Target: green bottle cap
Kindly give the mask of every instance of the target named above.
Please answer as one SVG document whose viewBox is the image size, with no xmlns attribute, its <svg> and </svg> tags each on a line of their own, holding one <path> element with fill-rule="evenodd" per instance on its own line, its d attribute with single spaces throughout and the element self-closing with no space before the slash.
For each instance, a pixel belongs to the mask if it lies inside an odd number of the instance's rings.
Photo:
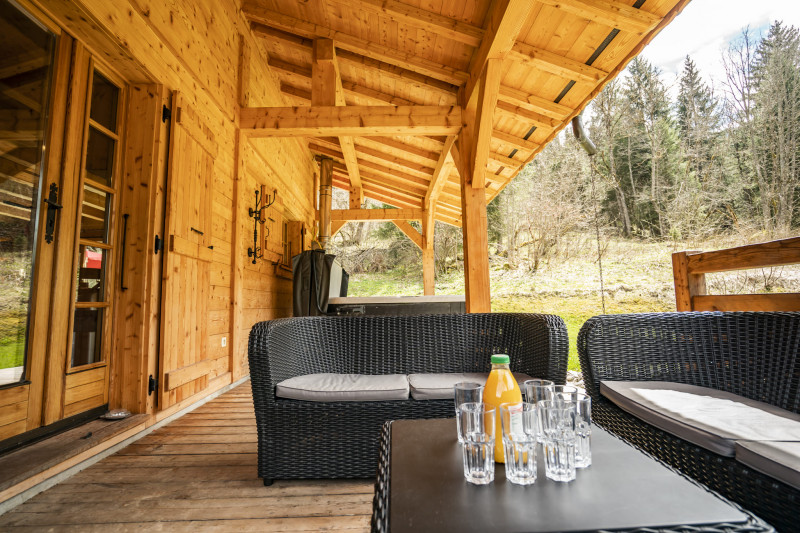
<svg viewBox="0 0 800 533">
<path fill-rule="evenodd" d="M 508 355 L 504 354 L 495 354 L 491 356 L 491 364 L 508 364 L 510 363 L 510 359 Z"/>
</svg>

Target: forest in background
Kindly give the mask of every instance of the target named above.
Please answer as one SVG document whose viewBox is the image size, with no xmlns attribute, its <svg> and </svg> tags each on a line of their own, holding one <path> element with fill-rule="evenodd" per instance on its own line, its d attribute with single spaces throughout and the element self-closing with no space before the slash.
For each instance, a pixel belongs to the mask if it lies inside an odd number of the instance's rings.
<svg viewBox="0 0 800 533">
<path fill-rule="evenodd" d="M 710 86 L 687 55 L 677 88 L 667 86 L 659 69 L 640 56 L 632 60 L 623 74 L 608 84 L 589 106 L 583 119 L 599 153 L 590 158 L 566 130 L 547 146 L 488 207 L 490 252 L 494 264 L 500 262 L 503 269 L 538 271 L 544 262 L 568 260 L 577 254 L 602 254 L 602 241 L 612 238 L 678 243 L 694 247 L 725 236 L 735 236 L 738 245 L 788 236 L 800 225 L 800 34 L 799 30 L 775 21 L 763 36 L 746 29 L 721 56 L 727 77 L 718 88 Z M 417 269 L 421 254 L 392 223 L 350 224 L 344 227 L 334 240 L 332 251 L 342 258 L 345 268 L 352 273 Z M 435 245 L 437 274 L 461 269 L 461 229 L 437 223 Z M 600 231 L 601 247 L 587 247 L 585 236 Z"/>
<path fill-rule="evenodd" d="M 668 86 L 660 70 L 640 56 L 589 105 L 583 117 L 589 135 L 598 151 L 591 159 L 566 127 L 488 206 L 492 311 L 553 313 L 565 319 L 570 337 L 570 369 L 579 370 L 575 341 L 579 329 L 589 317 L 603 313 L 675 311 L 671 253 L 682 250 L 707 250 L 725 248 L 797 235 L 800 224 L 800 31 L 776 21 L 762 37 L 746 29 L 721 56 L 727 78 L 718 86 L 709 86 L 689 56 L 685 60 L 676 86 Z M 347 223 L 332 241 L 331 249 L 351 274 L 349 296 L 422 295 L 421 251 L 391 223 Z M 706 275 L 709 293 L 800 292 L 800 268 L 795 266 Z M 435 238 L 436 294 L 464 294 L 461 229 L 436 222 Z M 346 191 L 334 191 L 334 208 L 348 208 Z M 604 291 L 600 291 L 601 263 Z"/>
</svg>

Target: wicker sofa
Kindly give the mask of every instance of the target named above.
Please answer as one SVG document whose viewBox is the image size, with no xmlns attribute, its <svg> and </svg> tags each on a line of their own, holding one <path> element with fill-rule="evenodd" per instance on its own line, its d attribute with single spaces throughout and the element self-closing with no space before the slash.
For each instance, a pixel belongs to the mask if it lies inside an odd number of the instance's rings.
<svg viewBox="0 0 800 533">
<path fill-rule="evenodd" d="M 353 402 L 314 402 L 278 398 L 275 394 L 277 384 L 291 377 L 320 373 L 361 374 L 381 375 L 388 374 L 489 372 L 491 353 L 507 353 L 511 357 L 511 370 L 564 383 L 566 377 L 568 344 L 566 328 L 561 318 L 550 315 L 493 313 L 405 316 L 344 317 L 308 317 L 281 319 L 255 324 L 249 336 L 249 361 L 258 435 L 258 475 L 268 484 L 277 479 L 320 478 L 367 478 L 375 476 L 381 427 L 386 420 L 454 417 L 452 400 L 409 400 Z"/>
<path fill-rule="evenodd" d="M 579 333 L 578 350 L 586 388 L 593 399 L 593 418 L 595 422 L 757 514 L 781 531 L 797 531 L 800 526 L 800 490 L 747 466 L 735 458 L 719 455 L 659 429 L 626 412 L 601 394 L 601 382 L 672 382 L 710 388 L 758 401 L 795 413 L 800 412 L 800 313 L 661 313 L 630 315 L 598 316 L 586 322 Z M 607 395 L 610 387 L 604 384 L 603 391 Z"/>
</svg>

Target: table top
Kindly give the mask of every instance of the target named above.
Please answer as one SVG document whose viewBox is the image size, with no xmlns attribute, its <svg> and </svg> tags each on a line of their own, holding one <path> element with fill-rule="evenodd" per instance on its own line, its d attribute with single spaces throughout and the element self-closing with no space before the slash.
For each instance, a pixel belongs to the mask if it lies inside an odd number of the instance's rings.
<svg viewBox="0 0 800 533">
<path fill-rule="evenodd" d="M 603 529 L 620 530 L 645 527 L 666 528 L 681 525 L 745 524 L 753 519 L 729 503 L 599 428 L 593 427 L 592 444 L 593 466 L 577 471 L 577 479 L 570 483 L 559 483 L 546 479 L 541 454 L 537 455 L 538 477 L 534 486 L 518 486 L 506 481 L 504 465 L 497 463 L 494 484 L 478 486 L 467 483 L 463 476 L 462 453 L 456 439 L 455 421 L 451 419 L 432 420 L 404 420 L 392 422 L 390 452 L 383 459 L 388 470 L 389 530 L 393 533 L 435 531 L 484 531 L 573 532 Z"/>
</svg>

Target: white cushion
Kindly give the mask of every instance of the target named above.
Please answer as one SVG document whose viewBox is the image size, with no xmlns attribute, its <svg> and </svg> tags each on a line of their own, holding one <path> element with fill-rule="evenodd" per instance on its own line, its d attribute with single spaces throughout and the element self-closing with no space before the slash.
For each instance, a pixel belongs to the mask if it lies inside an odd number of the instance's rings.
<svg viewBox="0 0 800 533">
<path fill-rule="evenodd" d="M 736 440 L 781 441 L 800 441 L 800 415 L 768 404 L 718 390 L 671 382 L 629 382 L 601 381 L 600 388 L 601 394 L 626 411 L 654 426 L 699 446 L 721 455 L 733 457 Z"/>
<path fill-rule="evenodd" d="M 752 468 L 800 490 L 800 442 L 768 442 L 736 441 L 735 457 L 738 461 Z"/>
<path fill-rule="evenodd" d="M 300 400 L 322 402 L 338 402 L 404 400 L 408 399 L 409 389 L 407 377 L 401 374 L 381 375 L 339 374 L 322 373 L 292 377 L 279 383 L 276 388 L 276 397 Z"/>
<path fill-rule="evenodd" d="M 409 374 L 408 379 L 411 389 L 411 395 L 413 399 L 418 400 L 443 399 L 454 399 L 454 386 L 460 382 L 472 382 L 485 384 L 489 374 L 487 373 L 429 373 L 427 374 Z M 513 374 L 519 385 L 532 378 L 526 374 L 520 373 L 513 373 Z"/>
</svg>

